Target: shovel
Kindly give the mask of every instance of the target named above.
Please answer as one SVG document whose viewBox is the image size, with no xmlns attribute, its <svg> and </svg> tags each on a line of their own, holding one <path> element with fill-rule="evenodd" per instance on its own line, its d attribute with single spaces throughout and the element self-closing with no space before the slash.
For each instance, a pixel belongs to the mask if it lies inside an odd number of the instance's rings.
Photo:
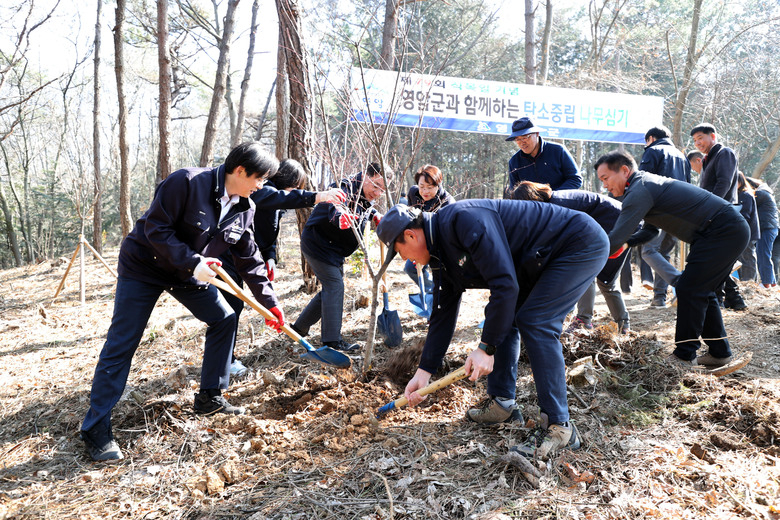
<svg viewBox="0 0 780 520">
<path fill-rule="evenodd" d="M 465 366 L 455 371 L 417 391 L 418 394 L 422 396 L 427 395 L 466 377 Z M 376 414 L 376 418 L 380 419 L 389 412 L 394 409 L 399 408 L 408 404 L 408 399 L 404 396 L 381 407 Z"/>
<path fill-rule="evenodd" d="M 418 263 L 416 266 L 418 278 L 418 283 L 420 290 L 420 294 L 409 294 L 409 300 L 415 313 L 420 316 L 425 318 L 430 317 L 433 299 L 433 295 L 425 293 L 425 284 L 423 274 L 423 266 Z"/>
<path fill-rule="evenodd" d="M 383 309 L 381 313 L 377 318 L 377 330 L 379 334 L 383 336 L 385 343 L 388 347 L 395 347 L 401 344 L 402 340 L 402 329 L 399 316 L 396 310 L 389 310 L 389 298 L 387 290 L 386 276 L 383 272 L 382 280 L 383 302 Z M 382 265 L 384 263 L 384 246 L 380 241 L 380 253 Z"/>
<path fill-rule="evenodd" d="M 307 350 L 300 357 L 341 368 L 348 368 L 352 365 L 349 357 L 329 347 L 323 347 L 316 349 L 307 341 L 298 334 L 286 324 L 282 328 L 283 332 Z M 275 316 L 261 305 L 248 293 L 240 287 L 235 282 L 222 268 L 215 264 L 209 265 L 225 282 L 213 278 L 211 284 L 227 292 L 236 296 L 248 304 L 262 316 L 267 319 L 276 320 Z"/>
</svg>

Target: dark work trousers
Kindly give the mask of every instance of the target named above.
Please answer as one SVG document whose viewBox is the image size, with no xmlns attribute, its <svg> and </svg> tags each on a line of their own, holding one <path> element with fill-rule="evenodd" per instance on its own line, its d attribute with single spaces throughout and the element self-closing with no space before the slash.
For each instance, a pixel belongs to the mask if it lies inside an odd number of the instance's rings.
<svg viewBox="0 0 780 520">
<path fill-rule="evenodd" d="M 235 361 L 235 348 L 237 339 L 238 325 L 240 316 L 244 308 L 244 301 L 228 292 L 220 290 L 223 296 L 235 313 L 236 323 L 236 330 L 234 331 L 231 352 L 231 363 Z M 223 269 L 231 276 L 238 286 L 243 288 L 243 281 L 237 272 L 231 260 L 225 260 L 224 256 L 220 258 L 223 260 Z"/>
<path fill-rule="evenodd" d="M 734 207 L 727 207 L 719 212 L 697 233 L 697 237 L 691 244 L 685 268 L 676 285 L 678 304 L 674 354 L 681 359 L 692 360 L 696 358 L 701 339 L 708 345 L 710 354 L 716 357 L 726 357 L 731 355 L 729 343 L 727 339 L 720 308 L 715 291 L 729 273 L 737 257 L 745 249 L 750 237 L 749 225 Z"/>
<path fill-rule="evenodd" d="M 143 335 L 147 322 L 156 303 L 163 291 L 167 292 L 186 307 L 198 319 L 206 323 L 205 344 L 201 372 L 201 389 L 227 389 L 229 382 L 229 369 L 233 338 L 236 327 L 235 314 L 222 295 L 213 285 L 203 288 L 168 288 L 120 276 L 117 282 L 113 318 L 95 370 L 90 397 L 90 406 L 81 428 L 85 432 L 102 421 L 110 428 L 111 411 L 119 400 L 124 390 L 131 366 L 132 359 Z"/>
<path fill-rule="evenodd" d="M 487 391 L 489 395 L 507 398 L 515 397 L 519 353 L 521 335 L 527 352 L 533 375 L 540 409 L 548 415 L 551 424 L 562 424 L 569 420 L 564 357 L 560 340 L 564 319 L 603 267 L 608 257 L 608 238 L 602 230 L 593 220 L 578 229 L 578 234 L 567 240 L 565 249 L 549 260 L 528 294 L 521 295 L 515 321 L 506 338 L 497 348 L 494 361 L 494 370 L 487 376 Z"/>
</svg>

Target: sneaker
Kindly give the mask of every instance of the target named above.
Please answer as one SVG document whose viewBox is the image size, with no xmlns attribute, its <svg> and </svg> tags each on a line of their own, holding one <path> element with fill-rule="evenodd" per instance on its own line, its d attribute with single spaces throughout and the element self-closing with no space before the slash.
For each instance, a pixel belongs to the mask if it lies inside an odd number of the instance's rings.
<svg viewBox="0 0 780 520">
<path fill-rule="evenodd" d="M 347 351 L 345 352 L 357 350 L 361 348 L 359 344 L 355 343 L 356 344 L 350 344 L 342 339 L 341 340 L 330 342 L 325 342 L 324 346 L 340 351 Z"/>
<path fill-rule="evenodd" d="M 110 428 L 100 423 L 88 431 L 81 430 L 81 437 L 85 444 L 88 453 L 93 461 L 107 461 L 120 460 L 124 458 L 120 448 L 114 439 Z"/>
<path fill-rule="evenodd" d="M 650 307 L 657 308 L 665 308 L 666 306 L 665 298 L 661 297 L 654 297 L 650 305 Z"/>
<path fill-rule="evenodd" d="M 729 356 L 720 358 L 712 356 L 708 351 L 707 353 L 702 355 L 698 357 L 696 361 L 698 365 L 709 367 L 716 368 L 724 366 L 728 364 L 733 360 L 733 356 Z"/>
<path fill-rule="evenodd" d="M 516 422 L 523 423 L 523 419 L 522 414 L 516 404 L 509 408 L 505 408 L 494 397 L 488 397 L 481 402 L 474 408 L 469 409 L 466 414 L 466 418 L 471 421 L 483 424 L 492 424 Z"/>
<path fill-rule="evenodd" d="M 245 413 L 244 407 L 237 407 L 230 404 L 221 394 L 220 390 L 202 390 L 195 395 L 194 408 L 195 413 L 202 415 L 210 415 L 218 413 L 241 415 Z"/>
<path fill-rule="evenodd" d="M 573 422 L 569 422 L 568 425 L 552 424 L 545 428 L 543 418 L 542 425 L 534 428 L 531 432 L 525 442 L 519 445 L 511 447 L 509 451 L 514 451 L 530 459 L 538 459 L 545 460 L 555 453 L 563 449 L 578 450 L 581 446 L 581 440 L 577 430 Z"/>
<path fill-rule="evenodd" d="M 567 328 L 565 333 L 571 333 L 575 331 L 575 330 L 579 330 L 583 329 L 588 330 L 593 329 L 593 326 L 591 322 L 586 321 L 579 317 L 575 316 Z"/>
<path fill-rule="evenodd" d="M 670 353 L 664 360 L 667 365 L 678 368 L 689 369 L 698 365 L 696 357 L 692 360 L 684 360 L 678 357 L 674 353 Z"/>
<path fill-rule="evenodd" d="M 231 377 L 238 377 L 242 376 L 246 373 L 248 369 L 243 364 L 240 360 L 236 359 L 230 364 L 230 373 Z"/>
</svg>

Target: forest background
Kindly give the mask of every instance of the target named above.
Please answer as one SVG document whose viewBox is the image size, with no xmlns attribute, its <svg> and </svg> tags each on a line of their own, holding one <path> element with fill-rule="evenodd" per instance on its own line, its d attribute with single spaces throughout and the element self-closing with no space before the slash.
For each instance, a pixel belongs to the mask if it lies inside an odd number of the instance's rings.
<svg viewBox="0 0 780 520">
<path fill-rule="evenodd" d="M 349 69 L 359 67 L 664 97 L 664 120 L 680 149 L 693 150 L 688 130 L 701 121 L 713 122 L 722 141 L 738 153 L 741 170 L 776 186 L 779 174 L 780 126 L 780 4 L 773 0 L 592 0 L 579 2 L 559 0 L 269 0 L 129 0 L 82 2 L 24 0 L 0 5 L 0 202 L 3 242 L 0 248 L 0 269 L 29 264 L 73 251 L 82 233 L 98 251 L 118 244 L 150 202 L 156 183 L 178 167 L 219 164 L 232 146 L 244 140 L 259 139 L 281 158 L 292 157 L 303 163 L 317 187 L 362 169 L 368 161 L 377 160 L 399 172 L 385 205 L 404 194 L 414 171 L 427 162 L 438 165 L 445 174 L 445 188 L 457 198 L 499 197 L 514 145 L 496 136 L 408 128 L 374 127 L 348 122 Z M 604 143 L 565 141 L 583 172 L 585 189 L 600 190 L 590 166 L 599 155 L 620 145 Z M 639 160 L 641 146 L 624 146 Z"/>
</svg>

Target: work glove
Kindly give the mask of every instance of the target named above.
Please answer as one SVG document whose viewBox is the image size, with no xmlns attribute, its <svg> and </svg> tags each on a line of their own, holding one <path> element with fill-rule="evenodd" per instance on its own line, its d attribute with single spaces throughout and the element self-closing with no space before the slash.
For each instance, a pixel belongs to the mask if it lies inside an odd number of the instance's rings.
<svg viewBox="0 0 780 520">
<path fill-rule="evenodd" d="M 343 190 L 336 188 L 325 191 L 319 192 L 316 198 L 316 202 L 324 202 L 336 204 L 340 204 L 347 201 L 347 194 Z"/>
<path fill-rule="evenodd" d="M 344 230 L 349 229 L 352 223 L 356 222 L 358 220 L 357 216 L 348 212 L 344 212 L 339 215 L 339 229 Z"/>
<path fill-rule="evenodd" d="M 266 261 L 267 277 L 269 281 L 274 281 L 275 275 L 275 260 L 273 259 L 269 259 Z"/>
<path fill-rule="evenodd" d="M 221 267 L 222 265 L 221 261 L 215 258 L 206 257 L 202 257 L 200 261 L 195 268 L 193 272 L 193 276 L 200 281 L 207 283 L 210 283 L 212 279 L 216 276 L 216 272 L 208 266 L 215 264 Z"/>
<path fill-rule="evenodd" d="M 282 326 L 284 326 L 284 317 L 283 310 L 276 306 L 269 309 L 269 310 L 276 318 L 276 320 L 269 319 L 265 319 L 265 325 L 279 332 L 282 332 Z"/>
<path fill-rule="evenodd" d="M 627 249 L 628 245 L 624 243 L 616 252 L 609 256 L 609 259 L 615 259 L 617 258 Z"/>
<path fill-rule="evenodd" d="M 380 223 L 383 216 L 382 214 L 375 210 L 372 216 L 373 223 L 377 228 Z"/>
</svg>

